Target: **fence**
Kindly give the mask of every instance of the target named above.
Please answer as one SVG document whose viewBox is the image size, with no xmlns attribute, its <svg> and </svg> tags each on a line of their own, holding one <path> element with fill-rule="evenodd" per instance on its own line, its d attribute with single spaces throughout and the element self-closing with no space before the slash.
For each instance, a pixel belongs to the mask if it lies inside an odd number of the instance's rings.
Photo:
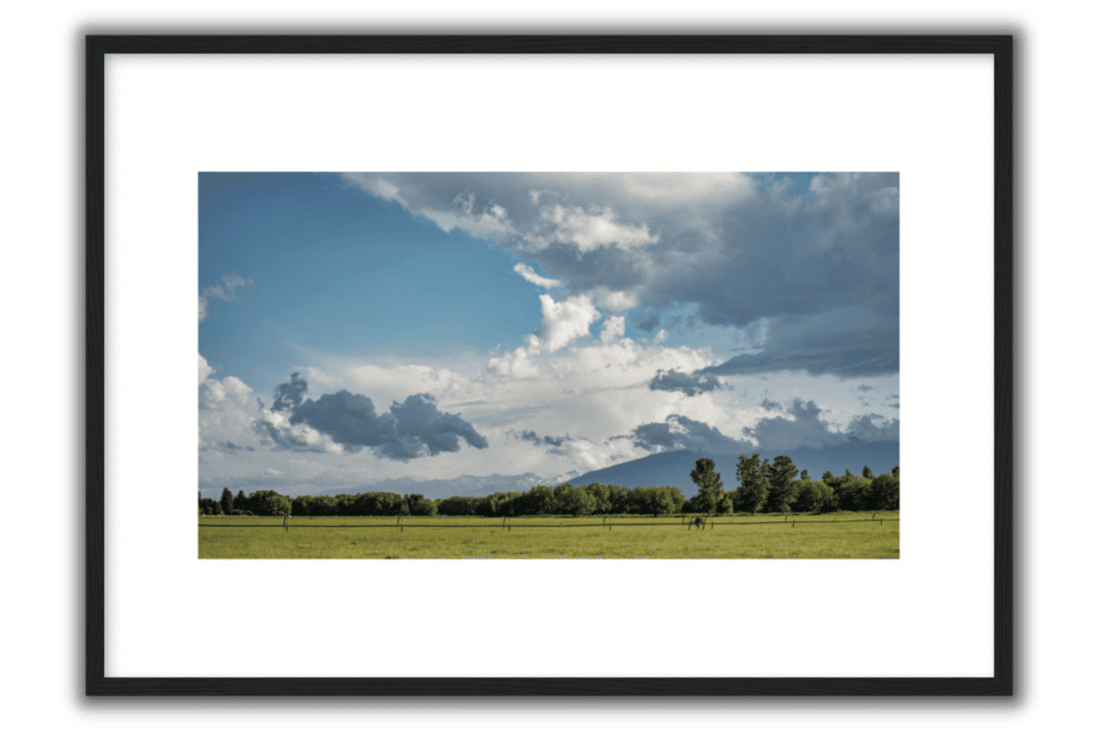
<svg viewBox="0 0 1100 733">
<path fill-rule="evenodd" d="M 608 516 L 601 522 L 579 522 L 551 524 L 547 523 L 514 523 L 506 517 L 501 525 L 485 523 L 475 524 L 406 523 L 399 516 L 396 523 L 343 524 L 319 523 L 239 524 L 199 523 L 199 527 L 215 528 L 282 529 L 288 531 L 292 529 L 379 528 L 397 529 L 403 532 L 405 528 L 440 529 L 459 528 L 463 529 L 478 528 L 490 529 L 500 527 L 510 531 L 513 527 L 527 529 L 540 529 L 604 527 L 611 531 L 613 527 L 629 527 L 652 526 L 697 528 L 701 531 L 708 528 L 762 525 L 790 525 L 792 529 L 801 524 L 829 524 L 877 522 L 881 526 L 885 521 L 900 522 L 900 517 L 888 518 L 817 520 L 800 518 L 793 516 L 788 521 L 785 515 L 783 520 L 745 521 L 728 521 L 704 520 L 701 526 L 683 519 L 679 523 L 670 521 L 654 522 L 616 521 Z"/>
</svg>

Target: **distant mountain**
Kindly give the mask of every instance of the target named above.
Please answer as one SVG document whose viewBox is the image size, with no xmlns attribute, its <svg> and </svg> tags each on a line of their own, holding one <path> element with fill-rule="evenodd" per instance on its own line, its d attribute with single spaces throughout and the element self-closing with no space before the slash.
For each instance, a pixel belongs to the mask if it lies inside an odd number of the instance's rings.
<svg viewBox="0 0 1100 733">
<path fill-rule="evenodd" d="M 682 450 L 662 452 L 578 476 L 568 482 L 579 487 L 592 483 L 617 485 L 625 488 L 671 486 L 678 487 L 685 496 L 692 496 L 698 491 L 689 474 L 698 458 L 710 457 L 716 462 L 716 471 L 722 475 L 725 490 L 732 491 L 737 487 L 736 469 L 739 455 L 704 454 Z M 774 459 L 776 455 L 788 455 L 800 472 L 805 468 L 813 479 L 820 479 L 826 470 L 841 476 L 846 469 L 859 476 L 865 464 L 877 475 L 888 472 L 899 463 L 899 444 L 895 441 L 867 443 L 854 440 L 841 446 L 822 449 L 799 449 L 784 451 L 760 452 L 760 458 Z"/>
<path fill-rule="evenodd" d="M 420 480 L 409 478 L 388 479 L 365 485 L 324 491 L 313 495 L 324 495 L 355 494 L 367 492 L 391 492 L 403 495 L 412 494 L 419 494 L 431 499 L 437 499 L 455 496 L 488 496 L 498 492 L 527 491 L 543 482 L 542 478 L 532 473 L 507 476 L 496 474 L 488 476 L 462 476 L 454 479 Z"/>
<path fill-rule="evenodd" d="M 567 481 L 576 486 L 598 483 L 621 486 L 625 488 L 675 486 L 687 497 L 695 495 L 697 488 L 688 475 L 698 458 L 709 457 L 715 461 L 717 470 L 723 477 L 724 488 L 729 492 L 737 487 L 736 468 L 739 454 L 705 454 L 681 450 L 662 452 L 580 475 Z M 420 494 L 428 498 L 437 499 L 459 496 L 488 496 L 498 492 L 525 492 L 540 484 L 557 485 L 533 473 L 515 475 L 463 476 L 452 479 L 420 480 L 409 478 L 390 479 L 368 484 L 319 492 L 312 495 L 356 494 L 366 492 L 391 492 L 403 495 Z M 773 459 L 777 455 L 789 455 L 799 471 L 806 468 L 813 479 L 820 479 L 825 470 L 841 476 L 846 468 L 859 475 L 866 464 L 876 475 L 888 472 L 899 463 L 899 444 L 895 442 L 864 443 L 854 440 L 841 446 L 823 449 L 800 449 L 785 451 L 761 452 L 761 459 Z"/>
</svg>

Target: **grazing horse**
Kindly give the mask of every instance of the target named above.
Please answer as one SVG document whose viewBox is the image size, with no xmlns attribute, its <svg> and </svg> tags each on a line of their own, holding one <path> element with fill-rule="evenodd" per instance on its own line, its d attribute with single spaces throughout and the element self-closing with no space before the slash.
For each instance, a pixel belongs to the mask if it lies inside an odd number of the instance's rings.
<svg viewBox="0 0 1100 733">
<path fill-rule="evenodd" d="M 696 517 L 689 525 L 689 530 L 692 525 L 700 529 L 705 529 L 706 520 L 700 517 Z"/>
</svg>

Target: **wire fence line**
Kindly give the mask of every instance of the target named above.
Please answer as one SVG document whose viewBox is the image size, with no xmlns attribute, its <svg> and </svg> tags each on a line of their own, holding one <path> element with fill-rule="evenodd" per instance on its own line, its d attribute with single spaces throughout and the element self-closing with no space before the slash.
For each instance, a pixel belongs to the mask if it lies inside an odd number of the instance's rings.
<svg viewBox="0 0 1100 733">
<path fill-rule="evenodd" d="M 692 529 L 693 523 L 657 522 L 623 522 L 607 521 L 600 523 L 576 523 L 544 524 L 514 523 L 510 522 L 500 524 L 407 524 L 403 522 L 380 524 L 330 524 L 326 523 L 308 524 L 239 524 L 199 523 L 200 528 L 288 529 L 292 528 L 315 529 L 358 528 L 382 528 L 403 530 L 407 528 L 442 529 L 490 529 L 501 528 L 510 531 L 511 527 L 539 529 L 580 528 L 586 527 L 597 528 L 652 526 L 675 527 Z M 864 523 L 900 522 L 900 518 L 879 517 L 870 519 L 816 520 L 793 518 L 789 520 L 776 521 L 722 522 L 711 521 L 704 524 L 700 530 L 718 527 L 756 526 L 765 525 L 784 525 L 819 524 Z"/>
</svg>

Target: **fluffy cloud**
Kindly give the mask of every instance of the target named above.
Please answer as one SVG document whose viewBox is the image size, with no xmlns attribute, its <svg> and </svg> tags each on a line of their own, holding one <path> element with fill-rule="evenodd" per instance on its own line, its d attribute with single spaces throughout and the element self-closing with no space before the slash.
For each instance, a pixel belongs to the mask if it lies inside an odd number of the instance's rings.
<svg viewBox="0 0 1100 733">
<path fill-rule="evenodd" d="M 198 434 L 200 450 L 234 450 L 242 448 L 253 449 L 256 444 L 255 427 L 257 416 L 257 406 L 250 387 L 236 377 L 228 376 L 223 379 L 214 378 L 214 370 L 200 353 L 198 357 L 199 396 Z"/>
<path fill-rule="evenodd" d="M 664 371 L 660 369 L 656 376 L 651 380 L 649 387 L 653 390 L 676 391 L 681 392 L 688 396 L 693 396 L 718 389 L 722 386 L 717 378 L 708 374 L 685 374 L 675 370 Z"/>
<path fill-rule="evenodd" d="M 847 433 L 853 437 L 865 442 L 892 441 L 900 440 L 900 422 L 897 418 L 887 421 L 883 416 L 873 413 L 868 415 L 853 417 L 847 427 Z"/>
<path fill-rule="evenodd" d="M 520 440 L 529 442 L 536 446 L 545 446 L 548 453 L 561 456 L 568 456 L 572 451 L 573 445 L 576 441 L 568 435 L 562 436 L 553 436 L 547 435 L 539 436 L 534 430 L 524 430 L 519 435 Z"/>
<path fill-rule="evenodd" d="M 834 430 L 827 422 L 821 419 L 822 410 L 812 401 L 804 402 L 800 399 L 794 399 L 786 415 L 761 419 L 754 427 L 745 429 L 746 436 L 753 438 L 763 450 L 783 450 L 799 448 L 808 448 L 817 449 L 839 445 L 848 441 L 850 436 Z"/>
<path fill-rule="evenodd" d="M 658 242 L 660 237 L 650 231 L 647 225 L 632 225 L 619 221 L 616 213 L 611 207 L 583 206 L 568 206 L 558 203 L 541 208 L 536 225 L 522 237 L 526 249 L 537 251 L 544 250 L 557 244 L 575 247 L 578 253 L 587 253 L 606 247 L 615 247 L 624 251 L 628 251 Z"/>
<path fill-rule="evenodd" d="M 606 319 L 600 333 L 600 341 L 603 343 L 612 343 L 622 338 L 625 333 L 625 318 L 621 316 L 613 316 Z"/>
<path fill-rule="evenodd" d="M 517 263 L 514 268 L 514 271 L 526 280 L 540 287 L 549 288 L 560 286 L 562 283 L 561 281 L 543 277 L 539 275 L 528 265 L 521 263 Z"/>
<path fill-rule="evenodd" d="M 753 444 L 745 440 L 736 440 L 722 434 L 719 430 L 702 422 L 690 419 L 681 415 L 672 414 L 664 422 L 643 424 L 635 428 L 631 436 L 636 445 L 647 450 L 689 450 L 697 452 L 709 452 L 722 454 L 742 452 L 754 448 Z"/>
<path fill-rule="evenodd" d="M 232 302 L 237 299 L 236 290 L 241 287 L 251 284 L 251 280 L 246 280 L 235 274 L 223 275 L 222 282 L 203 289 L 200 293 L 198 301 L 198 322 L 204 321 L 209 314 L 209 305 L 211 300 L 219 300 L 225 302 Z"/>
<path fill-rule="evenodd" d="M 898 440 L 900 421 L 875 422 L 884 420 L 881 415 L 873 414 L 853 417 L 845 429 L 841 430 L 822 419 L 822 409 L 813 402 L 794 399 L 782 415 L 759 418 L 754 426 L 742 428 L 743 438 L 737 439 L 727 436 L 711 425 L 676 414 L 671 414 L 662 422 L 648 423 L 636 427 L 630 435 L 636 445 L 647 450 L 688 450 L 721 454 L 754 451 L 776 451 L 802 449 L 818 449 L 842 445 L 853 441 L 872 442 Z M 778 403 L 766 400 L 760 405 L 769 411 L 781 408 Z"/>
<path fill-rule="evenodd" d="M 487 441 L 472 425 L 456 414 L 444 413 L 438 409 L 435 398 L 428 394 L 410 395 L 402 403 L 394 402 L 387 413 L 378 414 L 370 398 L 343 390 L 314 399 L 304 397 L 309 385 L 296 372 L 289 381 L 276 387 L 273 408 L 263 412 L 262 427 L 276 444 L 293 449 L 334 452 L 345 450 L 354 452 L 368 446 L 379 456 L 400 461 L 447 452 L 457 452 L 460 448 L 459 437 L 473 448 L 487 448 Z"/>
<path fill-rule="evenodd" d="M 581 295 L 557 303 L 550 295 L 542 294 L 540 298 L 543 320 L 533 337 L 529 337 L 532 348 L 549 352 L 554 352 L 562 348 L 577 338 L 588 335 L 590 326 L 601 317 L 587 296 Z"/>
<path fill-rule="evenodd" d="M 299 376 L 299 372 L 291 373 L 291 381 L 276 386 L 272 410 L 281 411 L 293 409 L 302 402 L 308 389 L 308 382 Z"/>
<path fill-rule="evenodd" d="M 200 354 L 198 354 L 198 383 L 200 387 L 214 371 L 205 358 Z"/>
<path fill-rule="evenodd" d="M 487 372 L 491 375 L 511 380 L 534 379 L 541 375 L 542 371 L 536 361 L 532 358 L 534 352 L 524 347 L 520 347 L 501 356 L 490 357 L 487 364 Z"/>
<path fill-rule="evenodd" d="M 821 174 L 799 187 L 784 176 L 729 174 L 352 174 L 345 179 L 368 193 L 394 201 L 446 228 L 459 227 L 474 235 L 487 237 L 538 265 L 548 280 L 560 280 L 571 296 L 584 295 L 617 316 L 637 307 L 645 310 L 633 320 L 643 331 L 658 328 L 662 309 L 694 306 L 701 324 L 746 329 L 768 323 L 768 332 L 761 353 L 733 357 L 711 374 L 748 374 L 803 369 L 812 374 L 832 374 L 847 377 L 893 373 L 898 366 L 899 180 L 895 173 Z M 622 299 L 617 307 L 600 299 L 614 292 Z"/>
</svg>

